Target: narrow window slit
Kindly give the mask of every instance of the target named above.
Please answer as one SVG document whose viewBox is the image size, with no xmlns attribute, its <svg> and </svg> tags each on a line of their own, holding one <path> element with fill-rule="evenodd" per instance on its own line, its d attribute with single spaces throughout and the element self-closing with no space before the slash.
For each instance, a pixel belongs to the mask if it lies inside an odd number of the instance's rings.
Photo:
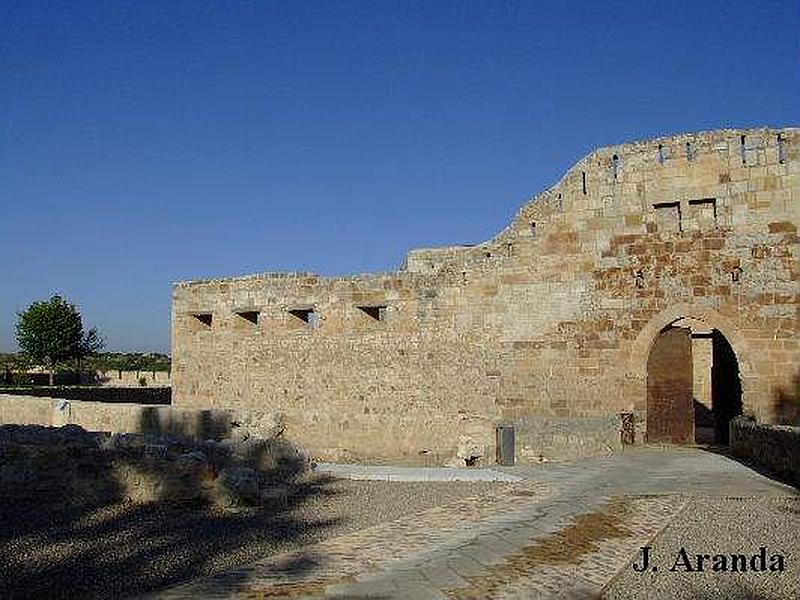
<svg viewBox="0 0 800 600">
<path fill-rule="evenodd" d="M 612 158 L 612 167 L 613 177 L 615 181 L 618 179 L 619 165 L 619 156 L 615 153 Z"/>
<path fill-rule="evenodd" d="M 380 322 L 385 322 L 387 314 L 387 305 L 368 305 L 366 306 L 358 306 L 358 309 L 374 320 Z"/>
<path fill-rule="evenodd" d="M 586 172 L 582 170 L 582 189 L 583 195 L 587 195 L 587 181 Z"/>
<path fill-rule="evenodd" d="M 782 133 L 778 133 L 777 136 L 777 142 L 778 160 L 780 164 L 785 164 L 785 139 Z"/>
<path fill-rule="evenodd" d="M 196 313 L 192 315 L 195 319 L 205 326 L 209 328 L 212 326 L 213 318 L 213 313 Z"/>
<path fill-rule="evenodd" d="M 310 327 L 316 327 L 318 323 L 318 313 L 312 308 L 302 308 L 300 309 L 295 309 L 289 310 L 289 313 L 298 319 L 305 323 Z"/>
<path fill-rule="evenodd" d="M 745 135 L 741 135 L 740 140 L 740 150 L 741 154 L 742 164 L 746 164 L 746 137 Z"/>
<path fill-rule="evenodd" d="M 251 323 L 257 325 L 259 321 L 260 311 L 239 311 L 235 314 L 242 319 Z"/>
</svg>

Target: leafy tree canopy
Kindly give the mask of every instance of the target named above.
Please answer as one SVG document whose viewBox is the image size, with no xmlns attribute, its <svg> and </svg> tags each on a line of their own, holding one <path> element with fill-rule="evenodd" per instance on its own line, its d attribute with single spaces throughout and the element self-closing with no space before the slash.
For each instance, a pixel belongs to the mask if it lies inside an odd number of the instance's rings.
<svg viewBox="0 0 800 600">
<path fill-rule="evenodd" d="M 36 364 L 51 366 L 73 358 L 80 358 L 93 353 L 102 348 L 105 344 L 95 328 L 84 334 L 81 315 L 75 306 L 57 294 L 47 300 L 33 302 L 26 310 L 19 313 L 16 330 L 18 343 L 22 351 Z"/>
</svg>

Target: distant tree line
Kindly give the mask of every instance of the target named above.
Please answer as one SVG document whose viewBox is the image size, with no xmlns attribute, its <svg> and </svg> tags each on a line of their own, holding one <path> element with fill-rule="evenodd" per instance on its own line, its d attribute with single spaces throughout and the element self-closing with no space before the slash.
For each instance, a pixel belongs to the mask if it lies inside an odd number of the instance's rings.
<svg viewBox="0 0 800 600">
<path fill-rule="evenodd" d="M 82 369 L 89 371 L 144 371 L 169 372 L 171 368 L 171 360 L 169 355 L 160 353 L 122 352 L 102 352 L 86 358 L 82 362 Z M 0 370 L 7 370 L 17 372 L 25 371 L 38 365 L 22 352 L 16 353 L 0 353 Z M 57 371 L 77 371 L 77 360 L 70 360 L 59 364 Z"/>
</svg>

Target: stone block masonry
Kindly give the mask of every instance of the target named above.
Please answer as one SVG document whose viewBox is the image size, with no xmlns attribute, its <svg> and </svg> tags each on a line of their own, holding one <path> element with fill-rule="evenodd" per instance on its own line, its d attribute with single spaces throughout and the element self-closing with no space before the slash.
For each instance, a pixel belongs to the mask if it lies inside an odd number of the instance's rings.
<svg viewBox="0 0 800 600">
<path fill-rule="evenodd" d="M 318 458 L 416 464 L 487 464 L 495 461 L 495 430 L 500 424 L 518 427 L 517 460 L 558 460 L 619 449 L 619 414 L 634 414 L 637 444 L 650 436 L 692 443 L 699 422 L 719 431 L 723 395 L 738 395 L 740 408 L 767 423 L 777 419 L 777 399 L 792 389 L 798 372 L 798 223 L 800 219 L 800 130 L 762 128 L 689 134 L 599 149 L 577 163 L 557 184 L 525 203 L 506 230 L 479 245 L 411 250 L 401 271 L 333 279 L 306 273 L 267 273 L 244 277 L 176 283 L 173 290 L 173 404 L 189 408 L 256 408 L 285 414 L 287 435 L 308 447 Z M 658 356 L 648 365 L 654 343 L 666 330 L 678 327 L 692 333 L 680 359 L 691 366 L 680 378 L 682 400 L 664 396 L 676 385 L 656 385 L 655 373 L 670 373 Z M 724 338 L 736 358 L 724 357 L 718 337 Z M 727 365 L 723 380 L 711 354 Z"/>
</svg>

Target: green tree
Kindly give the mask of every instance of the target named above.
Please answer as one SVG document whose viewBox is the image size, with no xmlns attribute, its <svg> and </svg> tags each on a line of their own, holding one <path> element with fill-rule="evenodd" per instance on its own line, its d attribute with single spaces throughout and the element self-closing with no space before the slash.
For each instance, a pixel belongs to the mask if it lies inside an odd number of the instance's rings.
<svg viewBox="0 0 800 600">
<path fill-rule="evenodd" d="M 90 328 L 87 332 L 83 333 L 80 340 L 75 357 L 77 361 L 77 368 L 79 380 L 80 381 L 82 370 L 82 363 L 83 359 L 96 354 L 105 347 L 105 341 L 96 328 Z"/>
<path fill-rule="evenodd" d="M 78 359 L 97 350 L 103 346 L 103 340 L 94 328 L 85 334 L 80 313 L 75 306 L 58 295 L 54 295 L 49 300 L 33 302 L 25 311 L 18 313 L 18 319 L 16 328 L 17 340 L 21 350 L 36 364 L 49 369 L 51 386 L 53 382 L 53 372 L 58 364 L 74 358 Z"/>
</svg>

